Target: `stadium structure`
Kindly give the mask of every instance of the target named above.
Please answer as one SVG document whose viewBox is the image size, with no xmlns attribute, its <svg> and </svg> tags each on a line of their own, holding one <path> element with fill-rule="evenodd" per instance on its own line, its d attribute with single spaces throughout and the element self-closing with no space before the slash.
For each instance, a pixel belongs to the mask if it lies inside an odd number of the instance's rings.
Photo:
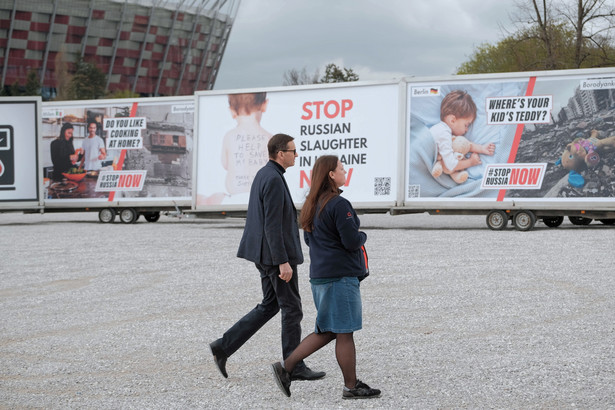
<svg viewBox="0 0 615 410">
<path fill-rule="evenodd" d="M 44 98 L 54 97 L 57 81 L 56 68 L 64 66 L 69 74 L 80 56 L 86 62 L 94 63 L 107 75 L 106 91 L 129 90 L 147 96 L 189 95 L 198 90 L 212 89 L 239 5 L 241 0 L 0 0 L 0 45 L 1 85 L 8 86 L 18 82 L 24 86 L 29 71 L 33 69 L 38 73 Z"/>
</svg>

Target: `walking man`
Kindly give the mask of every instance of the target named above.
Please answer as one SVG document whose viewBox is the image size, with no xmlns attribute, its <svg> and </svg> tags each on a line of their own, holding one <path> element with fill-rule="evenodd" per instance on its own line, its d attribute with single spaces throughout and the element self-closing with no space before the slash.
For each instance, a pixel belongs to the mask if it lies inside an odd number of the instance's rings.
<svg viewBox="0 0 615 410">
<path fill-rule="evenodd" d="M 260 274 L 263 298 L 260 303 L 225 332 L 223 336 L 210 344 L 215 363 L 222 375 L 228 377 L 226 366 L 227 359 L 234 353 L 264 325 L 281 310 L 282 319 L 282 348 L 283 358 L 288 357 L 299 344 L 301 340 L 301 322 L 303 315 L 298 283 L 297 265 L 304 263 L 297 220 L 297 213 L 289 190 L 283 175 L 288 167 L 294 166 L 297 155 L 294 138 L 284 134 L 276 134 L 268 142 L 269 162 L 257 172 L 251 187 L 245 227 L 238 251 L 237 256 L 254 263 Z M 308 368 L 302 360 L 294 369 L 291 375 L 292 380 L 316 380 L 325 376 L 325 372 L 315 372 Z"/>
</svg>

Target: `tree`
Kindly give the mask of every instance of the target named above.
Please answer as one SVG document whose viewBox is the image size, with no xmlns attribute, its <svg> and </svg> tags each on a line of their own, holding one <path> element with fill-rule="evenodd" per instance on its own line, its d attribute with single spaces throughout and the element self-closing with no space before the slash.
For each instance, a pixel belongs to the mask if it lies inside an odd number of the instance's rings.
<svg viewBox="0 0 615 410">
<path fill-rule="evenodd" d="M 25 88 L 23 95 L 28 96 L 36 96 L 40 95 L 41 88 L 37 72 L 34 68 L 28 71 L 27 76 Z"/>
<path fill-rule="evenodd" d="M 547 6 L 547 0 L 542 0 L 542 8 L 537 2 L 537 0 L 531 0 L 535 14 L 529 13 L 530 18 L 534 18 L 534 22 L 537 28 L 538 37 L 543 44 L 544 42 L 544 49 L 546 53 L 545 66 L 546 69 L 554 69 L 556 65 L 556 62 L 554 57 L 552 29 L 553 24 L 552 21 L 552 16 L 548 7 Z"/>
<path fill-rule="evenodd" d="M 300 71 L 293 69 L 289 70 L 284 73 L 283 86 L 292 85 L 317 84 L 320 83 L 331 83 L 357 81 L 359 80 L 358 75 L 354 73 L 352 69 L 340 68 L 332 63 L 326 66 L 325 71 L 325 75 L 319 79 L 319 73 L 317 69 L 313 75 L 308 74 L 305 67 Z"/>
<path fill-rule="evenodd" d="M 68 71 L 68 66 L 64 58 L 64 52 L 60 50 L 57 54 L 55 58 L 55 74 L 56 86 L 57 94 L 55 100 L 71 100 L 70 89 L 70 85 L 72 78 Z"/>
<path fill-rule="evenodd" d="M 25 86 L 21 86 L 17 79 L 11 86 L 7 87 L 2 87 L 0 94 L 0 96 L 40 96 L 40 83 L 38 77 L 37 71 L 34 69 L 30 69 L 27 74 L 26 82 Z"/>
<path fill-rule="evenodd" d="M 550 44 L 552 40 L 550 30 L 553 25 L 564 24 L 574 30 L 574 67 L 579 68 L 583 66 L 585 61 L 595 55 L 596 49 L 611 49 L 612 39 L 610 32 L 615 26 L 615 2 L 611 0 L 568 0 L 564 1 L 544 0 L 524 0 L 531 5 L 531 8 L 525 7 L 520 7 L 523 13 L 522 17 L 529 17 L 529 21 L 537 23 L 541 30 L 542 39 L 546 44 Z M 612 55 L 609 59 L 608 64 L 612 64 Z"/>
<path fill-rule="evenodd" d="M 560 26 L 551 28 L 552 48 L 549 50 L 536 31 L 536 27 L 525 30 L 505 38 L 494 45 L 486 43 L 478 46 L 469 60 L 461 64 L 457 71 L 458 74 L 486 73 L 520 71 L 535 71 L 549 69 L 558 69 L 571 68 L 573 56 L 571 46 L 574 39 L 574 33 Z"/>
<path fill-rule="evenodd" d="M 516 31 L 494 45 L 482 44 L 474 52 L 469 61 L 464 62 L 458 69 L 458 74 L 490 72 L 544 70 L 609 66 L 615 64 L 615 51 L 613 39 L 609 36 L 610 30 L 615 27 L 615 0 L 520 0 L 518 4 Z"/>
<path fill-rule="evenodd" d="M 20 85 L 18 80 L 15 80 L 13 84 L 10 86 L 9 91 L 10 95 L 13 96 L 21 96 L 22 94 L 22 88 Z"/>
<path fill-rule="evenodd" d="M 301 71 L 294 69 L 289 70 L 284 73 L 283 82 L 283 86 L 297 85 L 314 84 L 318 83 L 319 73 L 317 69 L 313 75 L 308 74 L 305 66 Z"/>
<path fill-rule="evenodd" d="M 105 96 L 106 80 L 106 76 L 95 64 L 84 61 L 80 56 L 75 63 L 75 72 L 69 84 L 69 93 L 72 99 L 78 100 L 91 99 L 96 99 Z"/>
<path fill-rule="evenodd" d="M 326 66 L 325 71 L 325 75 L 320 79 L 319 83 L 330 83 L 347 82 L 358 81 L 359 79 L 358 75 L 354 73 L 352 69 L 345 68 L 341 69 L 335 64 L 331 63 Z"/>
<path fill-rule="evenodd" d="M 127 89 L 124 90 L 118 90 L 108 94 L 107 97 L 112 99 L 131 98 L 136 98 L 140 97 L 140 94 Z"/>
</svg>

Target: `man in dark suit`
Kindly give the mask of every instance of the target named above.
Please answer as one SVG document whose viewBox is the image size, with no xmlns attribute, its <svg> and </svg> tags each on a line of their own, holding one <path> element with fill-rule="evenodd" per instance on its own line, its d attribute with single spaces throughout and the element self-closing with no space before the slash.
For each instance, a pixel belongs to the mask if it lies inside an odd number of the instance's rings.
<svg viewBox="0 0 615 410">
<path fill-rule="evenodd" d="M 281 310 L 282 314 L 282 348 L 283 358 L 288 357 L 299 344 L 301 340 L 301 321 L 303 316 L 298 283 L 297 265 L 303 263 L 303 257 L 297 221 L 297 213 L 289 190 L 283 175 L 286 169 L 294 165 L 297 154 L 293 137 L 283 134 L 276 134 L 268 142 L 269 162 L 257 172 L 251 187 L 245 227 L 238 251 L 237 256 L 253 262 L 260 273 L 263 296 L 262 302 L 226 331 L 223 336 L 210 344 L 215 363 L 222 375 L 228 377 L 226 370 L 226 360 L 263 326 Z M 325 376 L 325 372 L 314 372 L 302 362 L 293 369 L 292 380 L 315 380 Z"/>
</svg>

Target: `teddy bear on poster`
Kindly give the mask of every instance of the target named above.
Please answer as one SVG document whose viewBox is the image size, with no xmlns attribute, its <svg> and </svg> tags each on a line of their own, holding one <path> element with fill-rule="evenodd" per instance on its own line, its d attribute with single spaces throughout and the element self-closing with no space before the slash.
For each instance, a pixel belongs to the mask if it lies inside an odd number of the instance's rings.
<svg viewBox="0 0 615 410">
<path fill-rule="evenodd" d="M 603 139 L 598 139 L 599 131 L 593 129 L 589 138 L 576 138 L 573 142 L 568 144 L 561 155 L 561 163 L 564 168 L 570 171 L 580 172 L 586 168 L 594 168 L 600 161 L 600 154 L 605 152 L 605 149 L 610 148 L 615 149 L 615 136 L 611 136 Z"/>
<path fill-rule="evenodd" d="M 443 164 L 441 155 L 438 153 L 437 160 L 432 169 L 431 173 L 434 178 L 438 177 L 443 173 L 448 175 L 458 184 L 465 183 L 469 176 L 468 171 L 464 170 L 460 171 L 449 171 Z M 458 160 L 464 159 L 465 155 L 469 153 L 471 148 L 471 144 L 469 140 L 462 136 L 453 136 L 452 142 L 452 146 L 454 154 Z"/>
</svg>

